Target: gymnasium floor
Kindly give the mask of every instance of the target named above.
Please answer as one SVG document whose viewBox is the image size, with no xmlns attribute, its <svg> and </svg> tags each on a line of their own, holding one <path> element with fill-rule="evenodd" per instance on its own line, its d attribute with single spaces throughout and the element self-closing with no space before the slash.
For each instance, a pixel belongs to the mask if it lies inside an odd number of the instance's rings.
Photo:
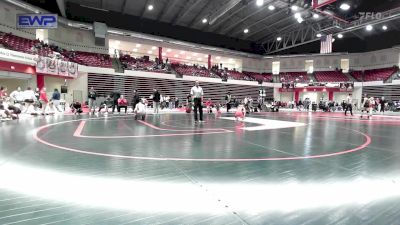
<svg viewBox="0 0 400 225">
<path fill-rule="evenodd" d="M 400 116 L 375 116 L 370 120 L 360 120 L 358 116 L 348 117 L 338 113 L 313 113 L 281 112 L 252 114 L 243 123 L 232 121 L 232 115 L 223 114 L 221 119 L 206 114 L 206 123 L 195 125 L 190 114 L 175 114 L 149 115 L 145 122 L 133 120 L 132 115 L 94 116 L 61 116 L 28 118 L 0 123 L 0 224 L 213 224 L 400 224 Z"/>
</svg>

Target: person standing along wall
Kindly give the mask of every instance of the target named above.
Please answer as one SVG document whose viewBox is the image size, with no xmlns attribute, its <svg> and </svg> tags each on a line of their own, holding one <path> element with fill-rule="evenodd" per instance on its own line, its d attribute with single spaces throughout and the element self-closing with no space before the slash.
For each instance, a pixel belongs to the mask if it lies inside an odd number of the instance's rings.
<svg viewBox="0 0 400 225">
<path fill-rule="evenodd" d="M 47 96 L 46 89 L 47 88 L 43 87 L 40 92 L 39 99 L 40 102 L 42 107 L 42 115 L 45 115 L 46 110 L 48 105 L 48 101 L 49 103 Z"/>
<path fill-rule="evenodd" d="M 157 89 L 154 89 L 153 96 L 153 102 L 154 114 L 158 114 L 159 112 L 160 104 L 161 96 Z"/>
<path fill-rule="evenodd" d="M 115 107 L 116 108 L 118 109 L 118 99 L 119 99 L 121 95 L 120 92 L 116 91 L 115 90 L 112 94 L 113 102 L 112 109 L 112 113 L 116 112 L 115 111 Z"/>
<path fill-rule="evenodd" d="M 380 101 L 380 113 L 381 111 L 383 115 L 385 111 L 385 109 L 386 101 L 384 97 L 382 97 Z"/>
<path fill-rule="evenodd" d="M 59 109 L 60 101 L 60 93 L 57 88 L 55 89 L 54 90 L 54 91 L 52 95 L 51 101 L 52 101 L 55 108 L 58 112 L 63 112 Z"/>
<path fill-rule="evenodd" d="M 94 87 L 91 87 L 88 94 L 88 98 L 89 102 L 88 101 L 89 107 L 89 114 L 94 114 L 96 109 L 96 102 L 97 94 L 95 90 L 94 91 Z M 93 112 L 92 110 L 93 108 Z"/>
<path fill-rule="evenodd" d="M 141 100 L 137 90 L 135 88 L 132 100 L 132 109 L 135 109 L 137 103 L 138 104 Z"/>
<path fill-rule="evenodd" d="M 225 97 L 226 103 L 227 112 L 229 112 L 229 111 L 231 107 L 231 105 L 232 97 L 230 92 L 229 91 Z"/>
</svg>

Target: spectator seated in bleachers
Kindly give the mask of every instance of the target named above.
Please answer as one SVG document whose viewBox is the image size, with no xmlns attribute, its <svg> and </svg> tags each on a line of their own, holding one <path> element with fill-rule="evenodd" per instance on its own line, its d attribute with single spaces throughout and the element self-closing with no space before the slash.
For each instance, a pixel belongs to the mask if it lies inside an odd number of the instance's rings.
<svg viewBox="0 0 400 225">
<path fill-rule="evenodd" d="M 262 73 L 251 72 L 243 71 L 242 73 L 249 77 L 251 77 L 253 80 L 265 82 L 272 82 L 272 74 L 268 73 L 264 73 L 260 74 Z"/>
<path fill-rule="evenodd" d="M 282 72 L 284 73 L 280 73 L 280 80 L 286 82 L 295 82 L 304 83 L 308 82 L 308 77 L 306 72 Z"/>
<path fill-rule="evenodd" d="M 177 63 L 173 63 L 171 66 L 178 74 L 183 75 L 191 76 L 204 77 L 219 78 L 216 74 L 212 73 L 206 68 L 204 66 L 194 65 L 190 66 L 190 65 L 181 64 Z"/>
</svg>

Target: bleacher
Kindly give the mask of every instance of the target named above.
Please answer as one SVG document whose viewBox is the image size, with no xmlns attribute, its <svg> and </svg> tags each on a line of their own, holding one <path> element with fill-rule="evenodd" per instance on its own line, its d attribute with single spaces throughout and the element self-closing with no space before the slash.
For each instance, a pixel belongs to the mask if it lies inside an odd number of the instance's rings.
<svg viewBox="0 0 400 225">
<path fill-rule="evenodd" d="M 258 81 L 268 82 L 272 82 L 272 74 L 270 73 L 261 73 L 251 72 L 243 71 L 243 74 L 254 79 Z"/>
<path fill-rule="evenodd" d="M 340 71 L 319 71 L 314 73 L 317 82 L 345 82 L 349 81 L 349 78 L 344 74 Z"/>
<path fill-rule="evenodd" d="M 303 83 L 308 82 L 308 77 L 306 72 L 283 72 L 281 73 L 280 74 L 280 80 L 286 82 L 301 82 Z"/>
<path fill-rule="evenodd" d="M 350 73 L 356 80 L 361 82 L 362 81 L 384 81 L 386 80 L 397 71 L 397 68 L 391 67 L 389 68 L 383 68 L 379 69 L 365 70 L 364 73 L 364 78 L 363 76 L 363 72 L 361 71 L 353 71 Z"/>
<path fill-rule="evenodd" d="M 107 54 L 103 54 L 78 51 L 67 51 L 56 46 L 48 45 L 38 40 L 33 40 L 17 36 L 10 33 L 4 33 L 0 32 L 0 45 L 8 49 L 25 53 L 52 57 L 54 52 L 59 52 L 67 59 L 82 65 L 107 68 L 112 68 L 113 66 L 111 57 Z M 193 76 L 220 78 L 220 74 L 226 74 L 228 79 L 254 81 L 272 82 L 272 75 L 269 73 L 241 72 L 234 70 L 221 70 L 211 71 L 204 67 L 184 65 L 175 62 L 172 66 L 178 74 Z M 135 58 L 128 55 L 124 55 L 120 57 L 121 63 L 127 68 L 125 69 L 148 71 L 163 73 L 168 72 L 164 65 L 157 65 L 154 61 L 150 61 L 143 58 Z M 387 68 L 368 70 L 364 70 L 364 78 L 362 71 L 353 71 L 349 74 L 354 77 L 357 81 L 383 81 L 388 79 L 391 75 L 397 71 L 397 68 L 392 67 Z M 315 72 L 315 77 L 318 82 L 346 82 L 350 80 L 346 75 L 338 71 L 324 71 L 320 72 Z M 282 72 L 279 79 L 284 82 L 308 82 L 308 77 L 306 72 Z"/>
<path fill-rule="evenodd" d="M 83 52 L 79 51 L 72 52 L 64 51 L 62 54 L 66 57 L 71 61 L 75 62 L 82 65 L 97 67 L 110 68 L 112 68 L 112 61 L 109 55 L 96 53 Z"/>
<path fill-rule="evenodd" d="M 209 77 L 216 78 L 220 78 L 220 77 L 213 73 L 211 71 L 204 67 L 198 66 L 193 66 L 176 63 L 173 63 L 171 66 L 177 73 L 181 75 L 194 76 Z"/>
<path fill-rule="evenodd" d="M 41 56 L 47 56 L 51 55 L 53 51 L 52 51 L 50 47 L 43 43 L 42 43 L 38 40 L 33 40 L 20 37 L 14 35 L 10 33 L 0 33 L 0 44 L 4 46 L 6 48 L 12 50 L 29 54 L 37 54 Z"/>
<path fill-rule="evenodd" d="M 255 78 L 249 76 L 241 72 L 234 70 L 226 70 L 226 73 L 228 77 L 228 79 L 241 80 L 251 81 L 255 81 Z"/>
</svg>

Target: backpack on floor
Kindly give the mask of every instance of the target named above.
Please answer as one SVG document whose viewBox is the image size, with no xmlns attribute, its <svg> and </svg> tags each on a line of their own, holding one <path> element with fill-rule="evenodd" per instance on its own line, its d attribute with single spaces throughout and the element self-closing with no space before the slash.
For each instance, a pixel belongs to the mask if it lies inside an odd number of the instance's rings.
<svg viewBox="0 0 400 225">
<path fill-rule="evenodd" d="M 191 113 L 191 107 L 187 107 L 186 109 L 186 113 Z"/>
</svg>

